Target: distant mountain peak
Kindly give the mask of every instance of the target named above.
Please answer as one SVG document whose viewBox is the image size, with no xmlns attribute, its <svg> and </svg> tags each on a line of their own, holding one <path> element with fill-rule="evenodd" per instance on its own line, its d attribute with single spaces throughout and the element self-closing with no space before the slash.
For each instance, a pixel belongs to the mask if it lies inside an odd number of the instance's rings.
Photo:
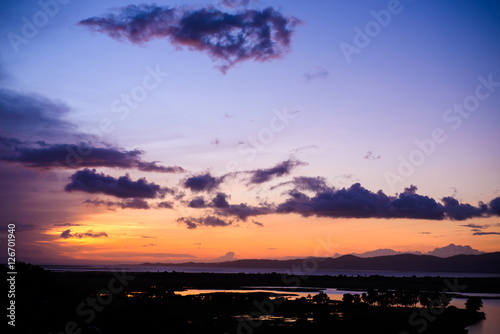
<svg viewBox="0 0 500 334">
<path fill-rule="evenodd" d="M 451 243 L 447 246 L 435 248 L 434 250 L 426 253 L 427 255 L 431 255 L 441 257 L 449 257 L 457 255 L 478 255 L 483 254 L 485 253 L 475 249 L 474 250 L 471 246 L 467 245 L 464 246 Z"/>
<path fill-rule="evenodd" d="M 485 254 L 485 253 L 475 249 L 468 245 L 463 246 L 452 243 L 443 247 L 438 247 L 431 251 L 424 253 L 417 251 L 411 251 L 401 252 L 386 248 L 369 251 L 361 253 L 351 253 L 348 255 L 353 255 L 357 257 L 366 258 L 404 254 L 425 255 L 430 255 L 444 258 L 453 256 L 458 255 L 476 255 Z M 342 254 L 336 253 L 332 258 L 337 258 L 342 256 Z"/>
</svg>

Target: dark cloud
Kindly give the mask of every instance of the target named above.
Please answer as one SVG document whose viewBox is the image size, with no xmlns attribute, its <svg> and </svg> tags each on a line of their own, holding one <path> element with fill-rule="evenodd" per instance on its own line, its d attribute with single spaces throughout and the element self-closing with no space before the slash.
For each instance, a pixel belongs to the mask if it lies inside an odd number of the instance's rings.
<svg viewBox="0 0 500 334">
<path fill-rule="evenodd" d="M 341 217 L 350 218 L 402 218 L 440 220 L 446 219 L 455 220 L 464 220 L 476 217 L 488 217 L 488 206 L 480 202 L 478 207 L 460 203 L 452 197 L 443 198 L 443 204 L 438 203 L 435 199 L 417 194 L 418 187 L 412 185 L 405 189 L 403 193 L 393 197 L 387 196 L 381 191 L 374 193 L 364 188 L 358 183 L 354 184 L 349 188 L 336 189 L 332 188 L 324 188 L 324 183 L 319 183 L 320 189 L 316 191 L 315 196 L 311 197 L 300 191 L 308 189 L 307 187 L 293 189 L 289 192 L 290 198 L 277 206 L 277 213 L 295 213 L 305 216 Z M 491 204 L 489 211 L 493 211 Z M 470 225 L 469 227 L 479 227 Z"/>
<path fill-rule="evenodd" d="M 218 178 L 214 177 L 209 173 L 198 175 L 189 177 L 183 182 L 183 186 L 189 189 L 194 192 L 201 192 L 203 191 L 210 192 L 218 188 L 218 187 L 223 180 L 224 176 Z"/>
<path fill-rule="evenodd" d="M 109 201 L 97 199 L 91 200 L 86 200 L 84 203 L 90 206 L 98 207 L 99 206 L 103 206 L 108 209 L 112 210 L 116 208 L 127 209 L 150 209 L 149 204 L 145 200 L 138 198 L 132 198 L 134 199 L 119 201 Z"/>
<path fill-rule="evenodd" d="M 475 217 L 482 217 L 486 213 L 487 209 L 487 205 L 480 203 L 479 207 L 475 207 L 469 204 L 462 204 L 452 197 L 444 197 L 442 200 L 446 214 L 448 217 L 454 220 L 464 220 Z"/>
<path fill-rule="evenodd" d="M 369 160 L 376 160 L 381 159 L 381 156 L 379 155 L 375 155 L 372 151 L 368 151 L 363 158 Z"/>
<path fill-rule="evenodd" d="M 101 173 L 97 173 L 96 170 L 85 169 L 75 173 L 71 177 L 71 183 L 67 184 L 65 188 L 66 191 L 81 191 L 89 193 L 100 193 L 113 196 L 120 198 L 163 198 L 166 191 L 156 184 L 147 182 L 145 178 L 138 179 L 137 181 L 132 181 L 128 175 L 117 178 Z"/>
<path fill-rule="evenodd" d="M 264 225 L 262 223 L 252 220 L 252 223 L 260 227 L 263 227 Z"/>
<path fill-rule="evenodd" d="M 233 221 L 226 221 L 214 216 L 208 216 L 199 218 L 187 217 L 182 217 L 177 219 L 177 222 L 186 224 L 187 228 L 190 229 L 194 229 L 200 226 L 222 227 L 231 225 Z"/>
<path fill-rule="evenodd" d="M 491 214 L 498 216 L 500 216 L 500 197 L 498 197 L 494 199 L 489 203 L 490 210 L 489 210 Z"/>
<path fill-rule="evenodd" d="M 174 205 L 174 203 L 170 201 L 163 201 L 157 204 L 157 208 L 162 209 L 173 209 Z"/>
<path fill-rule="evenodd" d="M 71 223 L 56 223 L 52 225 L 58 227 L 62 227 L 79 226 L 86 226 L 85 224 Z"/>
<path fill-rule="evenodd" d="M 40 95 L 36 94 L 19 93 L 8 89 L 0 88 L 0 131 L 6 133 L 15 134 L 24 140 L 28 138 L 53 138 L 59 136 L 66 136 L 75 131 L 77 127 L 71 123 L 63 119 L 68 113 L 70 108 L 62 102 L 54 101 Z"/>
<path fill-rule="evenodd" d="M 307 191 L 312 191 L 316 192 L 323 191 L 329 189 L 326 183 L 326 179 L 322 177 L 295 177 L 292 181 L 283 182 L 277 185 L 270 188 L 272 190 L 279 187 L 287 185 L 293 185 L 296 190 Z"/>
<path fill-rule="evenodd" d="M 294 168 L 302 165 L 306 165 L 306 163 L 294 159 L 290 159 L 282 162 L 271 168 L 265 169 L 260 169 L 249 172 L 247 172 L 251 174 L 250 183 L 254 184 L 258 184 L 266 182 L 276 177 L 280 177 L 284 175 L 288 175 Z"/>
<path fill-rule="evenodd" d="M 117 9 L 116 13 L 112 13 L 99 17 L 93 17 L 83 20 L 79 24 L 88 28 L 92 31 L 103 33 L 117 40 L 128 40 L 134 44 L 142 44 L 156 38 L 164 38 L 174 45 L 180 47 L 185 46 L 189 49 L 207 53 L 211 58 L 217 62 L 217 66 L 223 73 L 238 62 L 252 60 L 261 62 L 283 57 L 290 49 L 292 35 L 296 26 L 301 22 L 293 17 L 286 17 L 271 7 L 261 10 L 243 10 L 237 13 L 227 13 L 211 7 L 196 9 L 163 7 L 143 4 L 144 5 L 131 5 Z"/>
<path fill-rule="evenodd" d="M 229 207 L 229 204 L 227 200 L 227 195 L 223 193 L 218 193 L 212 201 L 213 206 L 216 208 L 224 209 Z"/>
<path fill-rule="evenodd" d="M 8 137 L 0 136 L 0 144 L 8 148 L 14 148 L 20 145 L 26 144 L 26 142 L 25 142 L 13 137 Z"/>
<path fill-rule="evenodd" d="M 79 238 L 79 239 L 88 237 L 93 238 L 108 237 L 107 233 L 105 232 L 99 232 L 95 233 L 91 230 L 88 231 L 84 233 L 75 233 L 71 234 L 71 230 L 69 229 L 64 231 L 63 231 L 60 236 L 60 237 L 65 239 L 72 238 Z"/>
<path fill-rule="evenodd" d="M 310 197 L 296 190 L 290 192 L 290 198 L 286 201 L 278 206 L 277 211 L 283 213 L 297 213 L 307 217 L 311 215 L 329 217 L 362 218 L 403 218 L 426 219 L 444 219 L 444 208 L 434 200 L 426 196 L 421 196 L 415 193 L 416 187 L 409 188 L 397 197 L 389 197 L 381 191 L 374 193 L 364 188 L 358 182 L 348 189 L 344 188 L 337 190 L 332 188 L 328 190 L 318 192 L 314 197 Z"/>
<path fill-rule="evenodd" d="M 188 207 L 195 208 L 205 208 L 207 205 L 204 198 L 202 197 L 198 197 L 193 199 L 188 203 Z"/>
<path fill-rule="evenodd" d="M 307 73 L 305 73 L 303 74 L 306 80 L 311 81 L 309 80 L 318 79 L 324 79 L 328 77 L 329 73 L 327 70 L 319 66 L 316 66 L 315 68 Z"/>
<path fill-rule="evenodd" d="M 240 220 L 246 221 L 247 217 L 261 215 L 270 214 L 275 212 L 275 208 L 271 205 L 267 204 L 262 204 L 259 206 L 250 206 L 245 203 L 235 204 L 229 204 L 227 201 L 228 196 L 223 193 L 218 193 L 212 201 L 212 207 L 214 207 L 215 213 L 221 216 L 232 216 L 236 217 Z"/>
<path fill-rule="evenodd" d="M 491 225 L 486 225 L 472 224 L 468 224 L 466 225 L 459 225 L 462 226 L 467 227 L 478 230 L 481 229 L 485 229 L 489 227 Z"/>
<path fill-rule="evenodd" d="M 481 235 L 500 235 L 500 232 L 474 232 L 473 234 L 474 236 Z"/>
<path fill-rule="evenodd" d="M 0 157 L 0 160 L 11 162 L 20 163 L 28 167 L 48 169 L 53 168 L 109 167 L 114 168 L 135 168 L 147 172 L 175 173 L 185 171 L 179 166 L 169 167 L 159 166 L 154 162 L 146 162 L 141 160 L 140 157 L 144 152 L 140 150 L 135 150 L 127 151 L 116 148 L 108 147 L 96 147 L 87 143 L 81 143 L 79 144 L 62 144 L 44 145 L 40 147 L 16 147 L 15 153 Z"/>
<path fill-rule="evenodd" d="M 381 218 L 400 218 L 423 219 L 437 220 L 444 219 L 444 211 L 442 205 L 438 203 L 433 199 L 427 196 L 423 196 L 416 194 L 417 187 L 413 186 L 406 189 L 404 193 L 400 194 L 398 198 L 394 199 L 388 197 L 380 191 L 377 194 L 380 204 L 384 205 L 380 211 Z"/>
</svg>

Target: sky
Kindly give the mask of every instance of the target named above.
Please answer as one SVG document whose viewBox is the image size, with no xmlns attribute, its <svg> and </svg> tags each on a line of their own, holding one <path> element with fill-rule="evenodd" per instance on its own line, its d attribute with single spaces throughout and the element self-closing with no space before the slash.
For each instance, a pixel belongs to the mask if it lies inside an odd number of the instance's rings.
<svg viewBox="0 0 500 334">
<path fill-rule="evenodd" d="M 5 0 L 0 5 L 0 239 L 6 250 L 8 227 L 14 224 L 17 260 L 41 264 L 76 264 L 211 261 L 265 258 L 272 259 L 357 253 L 383 248 L 425 252 L 453 243 L 488 252 L 500 251 L 500 22 L 500 4 L 495 1 L 293 1 L 241 0 L 131 2 L 127 0 L 99 1 L 56 0 L 24 1 Z M 0 260 L 6 263 L 7 251 L 1 251 Z"/>
</svg>

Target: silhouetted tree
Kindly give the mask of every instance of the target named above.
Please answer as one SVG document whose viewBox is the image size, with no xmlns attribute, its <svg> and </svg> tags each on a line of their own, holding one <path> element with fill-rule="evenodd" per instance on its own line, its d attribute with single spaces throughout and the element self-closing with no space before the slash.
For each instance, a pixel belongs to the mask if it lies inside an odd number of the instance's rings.
<svg viewBox="0 0 500 334">
<path fill-rule="evenodd" d="M 431 294 L 427 292 L 421 292 L 419 296 L 419 300 L 420 304 L 424 307 L 428 307 L 432 299 L 431 298 Z"/>
<path fill-rule="evenodd" d="M 349 293 L 345 293 L 347 294 L 344 294 L 342 299 L 343 303 L 347 305 L 351 305 L 353 303 L 354 299 L 353 295 Z"/>
<path fill-rule="evenodd" d="M 318 304 L 324 304 L 329 302 L 330 300 L 330 299 L 326 293 L 322 292 L 321 292 L 316 295 L 312 297 L 312 301 Z"/>
<path fill-rule="evenodd" d="M 473 312 L 477 312 L 483 305 L 481 298 L 477 297 L 469 297 L 466 302 L 465 305 L 466 309 Z"/>
</svg>

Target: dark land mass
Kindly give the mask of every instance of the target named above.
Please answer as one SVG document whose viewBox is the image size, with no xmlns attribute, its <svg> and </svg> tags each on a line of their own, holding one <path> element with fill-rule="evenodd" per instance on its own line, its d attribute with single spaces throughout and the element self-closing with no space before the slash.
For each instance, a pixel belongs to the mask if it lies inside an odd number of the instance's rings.
<svg viewBox="0 0 500 334">
<path fill-rule="evenodd" d="M 469 309 L 459 309 L 448 305 L 454 290 L 462 292 L 500 292 L 499 278 L 387 277 L 378 276 L 362 277 L 332 276 L 294 276 L 278 274 L 227 274 L 164 272 L 147 273 L 113 272 L 51 272 L 30 264 L 16 263 L 16 330 L 20 333 L 229 333 L 398 333 L 466 333 L 464 328 L 484 318 L 484 313 L 478 311 L 477 300 L 471 302 Z M 313 290 L 311 298 L 294 299 L 261 292 L 237 293 L 214 293 L 192 296 L 180 296 L 178 291 L 190 288 L 216 288 L 231 289 L 250 286 L 303 287 L 321 287 L 359 289 L 359 294 L 346 294 L 343 301 L 329 300 L 328 296 Z M 5 277 L 8 271 L 2 266 Z"/>
<path fill-rule="evenodd" d="M 287 269 L 300 266 L 306 261 L 314 261 L 317 265 L 317 270 L 377 270 L 400 271 L 446 272 L 492 273 L 500 273 L 500 252 L 477 255 L 460 255 L 444 258 L 428 255 L 402 254 L 367 258 L 363 258 L 352 255 L 346 255 L 336 258 L 316 258 L 285 260 L 270 260 L 258 259 L 229 261 L 216 263 L 198 263 L 194 262 L 180 263 L 144 263 L 143 265 L 182 267 L 230 268 L 258 268 Z"/>
</svg>

